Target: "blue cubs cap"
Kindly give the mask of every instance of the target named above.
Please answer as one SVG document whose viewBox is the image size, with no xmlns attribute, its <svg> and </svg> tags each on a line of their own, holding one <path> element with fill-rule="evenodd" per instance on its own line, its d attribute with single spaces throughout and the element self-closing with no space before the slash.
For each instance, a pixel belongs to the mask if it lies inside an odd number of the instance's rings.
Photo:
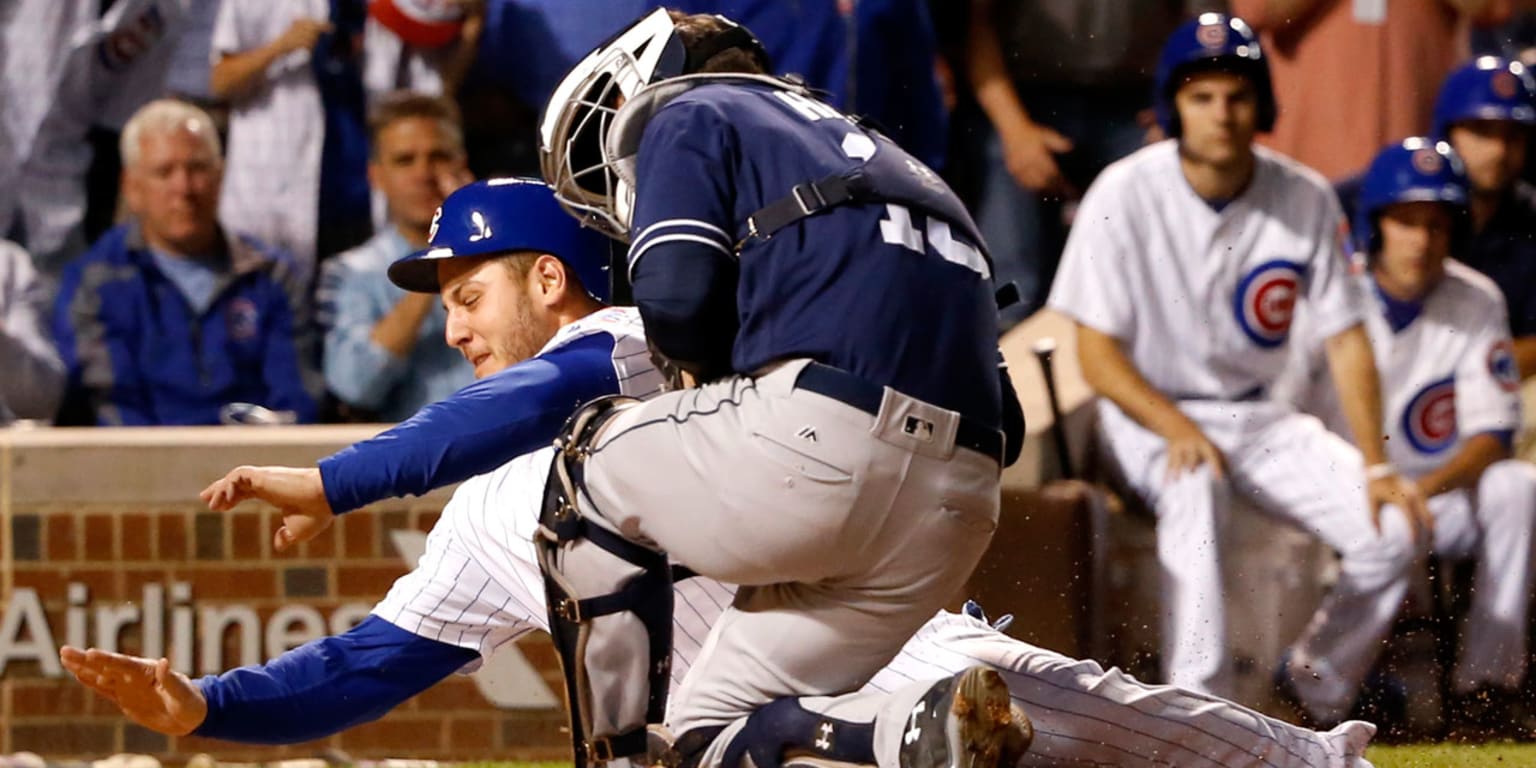
<svg viewBox="0 0 1536 768">
<path fill-rule="evenodd" d="M 558 257 L 574 274 L 588 293 L 601 302 L 611 302 L 610 269 L 611 240 L 594 230 L 583 226 L 560 207 L 551 188 L 541 180 L 528 178 L 498 178 L 474 182 L 451 193 L 437 210 L 429 235 L 429 247 L 395 261 L 388 269 L 389 280 L 405 290 L 423 293 L 439 293 L 437 266 L 442 259 L 482 257 L 522 251 L 545 253 Z"/>
<path fill-rule="evenodd" d="M 1414 137 L 1384 148 L 1377 154 L 1361 181 L 1352 229 L 1357 250 L 1370 255 L 1381 248 L 1378 218 L 1384 209 L 1394 204 L 1413 202 L 1435 202 L 1447 205 L 1459 221 L 1464 219 L 1470 195 L 1468 182 L 1461 159 L 1447 143 L 1424 137 Z"/>
<path fill-rule="evenodd" d="M 1509 121 L 1528 126 L 1536 125 L 1536 83 L 1529 69 L 1521 62 L 1485 55 L 1463 66 L 1448 75 L 1440 90 L 1433 113 L 1433 138 L 1446 139 L 1452 125 L 1460 121 L 1481 120 Z"/>
<path fill-rule="evenodd" d="M 1172 33 L 1164 44 L 1155 73 L 1154 107 L 1158 123 L 1169 137 L 1180 137 L 1181 127 L 1173 97 L 1185 78 L 1206 71 L 1228 71 L 1251 79 L 1257 94 L 1257 129 L 1262 132 L 1271 131 L 1278 114 L 1269 69 L 1257 37 L 1247 23 L 1237 17 L 1219 13 L 1204 13 L 1182 25 Z"/>
</svg>

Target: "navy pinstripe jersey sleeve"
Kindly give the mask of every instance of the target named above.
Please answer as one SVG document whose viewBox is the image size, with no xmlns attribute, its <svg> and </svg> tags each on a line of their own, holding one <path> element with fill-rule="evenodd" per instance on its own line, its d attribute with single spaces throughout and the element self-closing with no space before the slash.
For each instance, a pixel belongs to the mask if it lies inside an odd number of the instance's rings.
<svg viewBox="0 0 1536 768">
<path fill-rule="evenodd" d="M 421 494 L 489 471 L 513 458 L 551 443 L 567 418 L 584 402 L 621 391 L 612 360 L 614 338 L 597 332 L 475 382 L 446 399 L 427 406 L 410 419 L 377 436 L 344 449 L 318 462 L 330 508 L 340 513 L 386 498 Z"/>
<path fill-rule="evenodd" d="M 263 665 L 243 667 L 197 681 L 208 703 L 208 714 L 194 735 L 254 744 L 292 744 L 319 738 L 375 719 L 476 659 L 476 652 L 412 634 L 376 616 L 370 616 L 347 633 L 317 640 L 289 651 Z"/>
</svg>

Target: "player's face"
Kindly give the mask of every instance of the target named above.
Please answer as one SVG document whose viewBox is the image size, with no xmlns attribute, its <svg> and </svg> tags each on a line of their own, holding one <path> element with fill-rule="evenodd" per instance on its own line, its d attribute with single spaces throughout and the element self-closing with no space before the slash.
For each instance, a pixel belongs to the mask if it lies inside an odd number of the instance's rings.
<svg viewBox="0 0 1536 768">
<path fill-rule="evenodd" d="M 488 376 L 535 355 L 558 329 L 558 323 L 549 310 L 538 269 L 514 268 L 503 258 L 449 259 L 437 265 L 442 300 L 447 312 L 446 342 L 460 351 L 473 367 L 476 378 Z"/>
<path fill-rule="evenodd" d="M 1379 285 L 1391 295 L 1403 300 L 1415 300 L 1425 295 L 1443 276 L 1445 260 L 1449 257 L 1453 223 L 1452 215 L 1445 205 L 1434 202 L 1409 202 L 1388 206 L 1379 217 L 1382 247 L 1374 263 L 1373 272 Z"/>
<path fill-rule="evenodd" d="M 1181 124 L 1181 152 L 1186 158 L 1219 168 L 1244 166 L 1252 151 L 1251 147 L 1257 124 L 1257 92 L 1250 80 L 1235 74 L 1223 72 L 1205 72 L 1192 75 L 1175 93 L 1175 104 Z"/>
<path fill-rule="evenodd" d="M 1458 123 L 1449 130 L 1450 143 L 1465 163 L 1469 180 L 1474 190 L 1480 193 L 1500 193 L 1510 188 L 1520 177 L 1526 162 L 1528 129 L 1514 122 L 1497 120 L 1479 120 Z"/>
<path fill-rule="evenodd" d="M 392 122 L 379 131 L 375 155 L 369 166 L 369 180 L 386 198 L 391 216 L 398 224 L 413 230 L 426 231 L 437 208 L 456 185 L 466 168 L 460 139 L 439 120 L 423 117 L 409 117 Z"/>
<path fill-rule="evenodd" d="M 169 130 L 142 135 L 138 160 L 124 171 L 124 195 L 128 209 L 139 219 L 144 235 L 149 245 L 183 255 L 199 254 L 210 247 L 216 237 L 218 195 L 221 172 L 221 160 L 204 139 L 191 129 Z"/>
</svg>

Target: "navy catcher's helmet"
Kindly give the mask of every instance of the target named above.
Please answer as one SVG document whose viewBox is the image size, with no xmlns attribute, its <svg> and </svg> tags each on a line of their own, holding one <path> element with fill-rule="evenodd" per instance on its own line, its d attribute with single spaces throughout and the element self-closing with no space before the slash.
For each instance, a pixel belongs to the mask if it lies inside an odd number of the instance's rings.
<svg viewBox="0 0 1536 768">
<path fill-rule="evenodd" d="M 1521 62 L 1485 55 L 1452 72 L 1443 84 L 1434 107 L 1432 137 L 1446 140 L 1453 124 L 1461 121 L 1480 120 L 1510 121 L 1528 126 L 1536 125 L 1536 83 L 1529 69 Z"/>
<path fill-rule="evenodd" d="M 1158 122 L 1166 135 L 1176 138 L 1182 133 L 1174 98 L 1176 92 L 1187 76 L 1204 71 L 1226 71 L 1246 77 L 1254 84 L 1258 103 L 1257 127 L 1260 132 L 1272 131 L 1277 114 L 1277 110 L 1270 73 L 1256 35 L 1243 19 L 1218 13 L 1204 13 L 1175 30 L 1164 45 L 1156 72 L 1154 102 Z"/>
<path fill-rule="evenodd" d="M 399 259 L 388 268 L 388 278 L 396 285 L 411 292 L 438 293 L 437 262 L 441 259 L 488 256 L 519 251 L 531 251 L 556 255 L 574 274 L 588 293 L 603 303 L 611 302 L 610 269 L 611 241 L 567 215 L 556 200 L 552 189 L 540 180 L 524 178 L 498 178 L 474 182 L 453 192 L 445 199 L 433 219 L 428 248 Z"/>
<path fill-rule="evenodd" d="M 1455 239 L 1459 240 L 1469 230 L 1468 213 L 1469 186 L 1462 162 L 1448 143 L 1423 137 L 1414 137 L 1384 148 L 1378 153 L 1362 179 L 1352 229 L 1356 250 L 1370 256 L 1382 248 L 1378 220 L 1383 210 L 1393 204 L 1412 202 L 1438 202 L 1447 205 L 1452 211 L 1457 231 Z"/>
</svg>

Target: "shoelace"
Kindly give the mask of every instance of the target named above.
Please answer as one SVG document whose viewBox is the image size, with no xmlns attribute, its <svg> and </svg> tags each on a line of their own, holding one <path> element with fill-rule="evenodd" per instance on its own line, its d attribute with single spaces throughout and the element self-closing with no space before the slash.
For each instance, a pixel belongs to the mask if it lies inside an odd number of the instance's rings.
<svg viewBox="0 0 1536 768">
<path fill-rule="evenodd" d="M 989 621 L 982 607 L 974 600 L 967 599 L 962 610 L 965 615 L 988 624 L 995 630 L 1004 633 L 1014 620 L 1013 614 L 1004 614 L 995 621 Z"/>
</svg>

